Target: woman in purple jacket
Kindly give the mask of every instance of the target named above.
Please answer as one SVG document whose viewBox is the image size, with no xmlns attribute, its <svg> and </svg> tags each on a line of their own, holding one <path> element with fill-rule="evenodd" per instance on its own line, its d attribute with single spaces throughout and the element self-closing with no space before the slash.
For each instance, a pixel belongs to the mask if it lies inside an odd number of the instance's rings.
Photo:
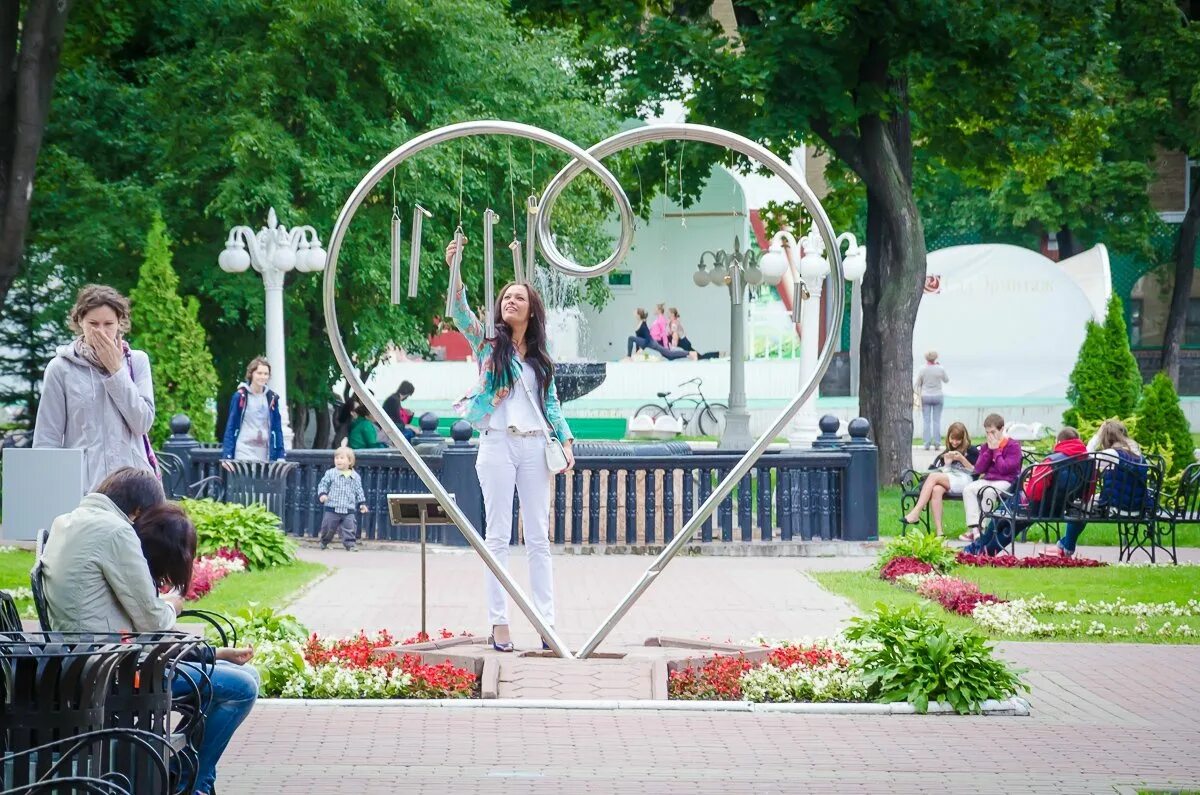
<svg viewBox="0 0 1200 795">
<path fill-rule="evenodd" d="M 967 527 L 960 539 L 970 541 L 979 536 L 981 514 L 991 509 L 996 493 L 1008 493 L 1018 478 L 1021 467 L 1021 447 L 1019 442 L 1004 435 L 1005 420 L 999 415 L 992 413 L 983 420 L 987 445 L 981 446 L 974 470 L 975 480 L 964 488 L 962 496 Z M 985 487 L 994 487 L 984 492 Z"/>
</svg>

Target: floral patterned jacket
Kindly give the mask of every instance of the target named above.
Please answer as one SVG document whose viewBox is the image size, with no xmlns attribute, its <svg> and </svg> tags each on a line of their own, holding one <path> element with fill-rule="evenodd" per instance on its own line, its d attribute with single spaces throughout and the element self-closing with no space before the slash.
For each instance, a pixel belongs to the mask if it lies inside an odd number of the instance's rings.
<svg viewBox="0 0 1200 795">
<path fill-rule="evenodd" d="M 457 327 L 467 338 L 479 363 L 479 378 L 471 390 L 454 404 L 456 411 L 474 427 L 482 431 L 488 427 L 488 421 L 493 411 L 510 393 L 510 387 L 498 387 L 491 370 L 493 344 L 485 339 L 483 326 L 468 304 L 465 287 L 457 292 L 453 306 L 452 317 Z M 557 393 L 554 378 L 550 382 L 543 412 L 554 436 L 564 443 L 574 438 L 563 415 Z M 516 385 L 521 371 L 521 364 L 515 355 L 510 362 L 511 383 Z"/>
</svg>

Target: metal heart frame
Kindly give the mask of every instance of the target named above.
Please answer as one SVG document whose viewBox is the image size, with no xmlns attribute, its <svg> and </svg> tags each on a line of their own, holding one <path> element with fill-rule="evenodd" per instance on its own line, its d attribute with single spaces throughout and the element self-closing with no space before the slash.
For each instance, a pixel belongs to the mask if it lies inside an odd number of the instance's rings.
<svg viewBox="0 0 1200 795">
<path fill-rule="evenodd" d="M 742 136 L 704 125 L 676 124 L 639 128 L 610 137 L 585 151 L 557 135 L 530 125 L 499 121 L 477 121 L 447 126 L 416 137 L 381 160 L 359 183 L 342 209 L 331 236 L 323 293 L 327 329 L 334 355 L 348 383 L 384 430 L 504 588 L 559 657 L 571 657 L 558 635 L 543 621 L 532 604 L 484 543 L 481 535 L 365 387 L 351 363 L 337 324 L 335 297 L 337 257 L 353 216 L 372 188 L 394 167 L 423 149 L 458 138 L 498 134 L 533 139 L 565 152 L 576 158 L 553 178 L 542 194 L 535 238 L 550 265 L 570 275 L 585 278 L 600 275 L 614 268 L 627 253 L 632 242 L 633 216 L 627 197 L 613 175 L 599 161 L 603 157 L 643 143 L 671 140 L 694 141 L 722 146 L 749 157 L 782 179 L 797 195 L 811 215 L 830 255 L 833 295 L 842 295 L 845 282 L 834 230 L 816 196 L 787 163 L 762 146 Z M 730 493 L 816 389 L 831 360 L 843 313 L 841 302 L 833 302 L 827 338 L 807 383 L 721 482 L 580 650 L 577 658 L 588 658 L 662 571 Z M 555 245 L 551 228 L 552 206 L 569 182 L 585 170 L 593 171 L 613 194 L 622 223 L 617 248 L 609 258 L 594 267 L 580 266 L 562 256 Z"/>
<path fill-rule="evenodd" d="M 639 598 L 757 461 L 775 437 L 782 431 L 817 388 L 830 363 L 841 326 L 844 308 L 841 301 L 834 301 L 825 344 L 821 350 L 816 368 L 803 388 L 730 471 L 692 517 L 655 559 L 639 581 L 613 610 L 576 655 L 580 659 L 588 658 Z M 787 163 L 764 147 L 745 137 L 714 127 L 690 124 L 668 124 L 636 128 L 610 137 L 590 148 L 588 153 L 599 160 L 642 143 L 675 140 L 700 142 L 721 146 L 739 153 L 764 166 L 781 179 L 795 192 L 810 214 L 830 255 L 833 296 L 843 296 L 845 282 L 840 253 L 834 230 L 823 208 L 803 179 L 796 174 Z M 543 246 L 552 239 L 550 225 L 554 202 L 568 183 L 586 169 L 585 161 L 576 160 L 559 172 L 546 187 L 540 202 L 542 213 L 539 219 L 538 237 Z"/>
<path fill-rule="evenodd" d="M 439 503 L 502 586 L 559 657 L 571 657 L 569 650 L 553 629 L 543 621 L 531 602 L 486 546 L 482 536 L 366 387 L 353 366 L 341 334 L 335 302 L 337 264 L 341 247 L 355 213 L 373 188 L 393 169 L 405 160 L 426 149 L 455 139 L 486 135 L 506 135 L 538 141 L 566 153 L 592 171 L 613 194 L 621 221 L 621 233 L 614 254 L 598 265 L 590 268 L 578 265 L 559 255 L 547 257 L 555 267 L 578 276 L 600 275 L 615 267 L 627 254 L 633 238 L 633 212 L 628 199 L 616 178 L 597 160 L 580 147 L 557 135 L 533 126 L 514 122 L 488 120 L 460 123 L 436 129 L 415 138 L 394 150 L 375 165 L 354 189 L 341 210 L 331 235 L 323 286 L 323 303 L 327 332 L 338 366 L 355 393 Z"/>
</svg>

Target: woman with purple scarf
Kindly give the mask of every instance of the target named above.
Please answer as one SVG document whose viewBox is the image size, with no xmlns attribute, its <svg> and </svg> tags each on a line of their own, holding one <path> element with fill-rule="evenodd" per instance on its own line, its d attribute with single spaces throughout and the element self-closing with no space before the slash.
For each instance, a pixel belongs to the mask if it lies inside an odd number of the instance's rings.
<svg viewBox="0 0 1200 795">
<path fill-rule="evenodd" d="M 124 339 L 130 328 L 130 302 L 115 289 L 98 284 L 82 287 L 67 320 L 76 337 L 72 342 L 59 347 L 45 371 L 33 440 L 34 448 L 83 449 L 86 492 L 92 491 L 109 475 L 125 466 L 152 471 L 157 470 L 148 436 L 156 414 L 149 358 L 145 352 L 131 349 Z"/>
</svg>

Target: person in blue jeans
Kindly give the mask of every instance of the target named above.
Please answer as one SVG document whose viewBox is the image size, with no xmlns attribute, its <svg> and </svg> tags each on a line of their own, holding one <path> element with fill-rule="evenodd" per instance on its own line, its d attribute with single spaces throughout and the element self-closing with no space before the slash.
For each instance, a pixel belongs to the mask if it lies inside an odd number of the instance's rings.
<svg viewBox="0 0 1200 795">
<path fill-rule="evenodd" d="M 1096 465 L 1100 480 L 1100 492 L 1095 504 L 1121 511 L 1137 513 L 1144 509 L 1148 495 L 1146 462 L 1137 443 L 1129 435 L 1126 426 L 1120 420 L 1107 420 L 1088 446 L 1096 451 Z M 1042 553 L 1046 557 L 1074 557 L 1078 540 L 1086 526 L 1086 522 L 1068 522 L 1063 536 L 1055 546 Z"/>
</svg>

